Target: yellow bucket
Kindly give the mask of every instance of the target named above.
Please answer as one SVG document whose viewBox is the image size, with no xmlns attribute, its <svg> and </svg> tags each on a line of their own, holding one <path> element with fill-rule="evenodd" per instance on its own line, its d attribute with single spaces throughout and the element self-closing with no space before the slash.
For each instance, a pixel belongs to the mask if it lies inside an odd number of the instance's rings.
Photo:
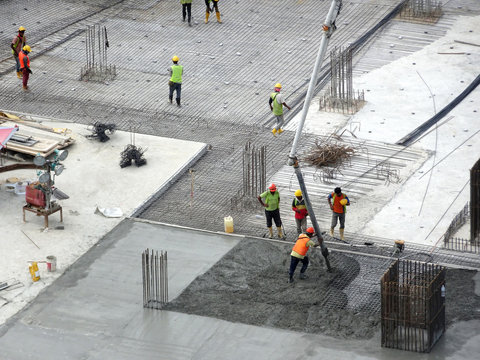
<svg viewBox="0 0 480 360">
<path fill-rule="evenodd" d="M 38 266 L 37 262 L 32 262 L 30 266 L 29 267 L 29 271 L 31 275 L 33 283 L 39 280 L 40 280 L 40 275 Z"/>
<path fill-rule="evenodd" d="M 232 233 L 234 232 L 233 219 L 231 216 L 226 216 L 228 217 L 224 217 L 224 228 L 226 233 Z"/>
</svg>

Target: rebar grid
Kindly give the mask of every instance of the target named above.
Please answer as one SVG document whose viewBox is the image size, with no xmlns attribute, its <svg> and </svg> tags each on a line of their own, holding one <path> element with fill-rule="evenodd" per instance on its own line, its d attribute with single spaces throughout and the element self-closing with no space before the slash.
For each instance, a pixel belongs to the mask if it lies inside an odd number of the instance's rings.
<svg viewBox="0 0 480 360">
<path fill-rule="evenodd" d="M 142 254 L 142 270 L 143 292 L 143 306 L 147 308 L 160 309 L 168 303 L 168 277 L 167 252 L 161 251 L 159 256 L 158 251 L 146 249 Z"/>
</svg>

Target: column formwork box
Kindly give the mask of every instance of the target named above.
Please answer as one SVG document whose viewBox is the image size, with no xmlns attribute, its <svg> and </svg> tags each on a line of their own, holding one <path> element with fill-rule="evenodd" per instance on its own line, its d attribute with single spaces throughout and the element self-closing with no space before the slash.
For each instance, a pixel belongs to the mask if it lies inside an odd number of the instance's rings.
<svg viewBox="0 0 480 360">
<path fill-rule="evenodd" d="M 429 263 L 399 259 L 394 262 L 381 278 L 381 343 L 383 347 L 419 352 L 429 352 L 445 331 L 445 281 L 446 269 L 441 266 Z"/>
</svg>

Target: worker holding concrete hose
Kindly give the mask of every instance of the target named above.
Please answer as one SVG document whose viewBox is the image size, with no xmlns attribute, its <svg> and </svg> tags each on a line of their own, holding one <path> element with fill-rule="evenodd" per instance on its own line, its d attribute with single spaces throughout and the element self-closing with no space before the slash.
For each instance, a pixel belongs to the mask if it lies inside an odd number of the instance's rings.
<svg viewBox="0 0 480 360">
<path fill-rule="evenodd" d="M 292 250 L 291 254 L 291 260 L 289 272 L 289 281 L 291 284 L 294 280 L 293 276 L 297 266 L 299 262 L 302 262 L 302 267 L 300 271 L 300 279 L 306 279 L 307 277 L 305 273 L 307 269 L 309 263 L 309 259 L 307 255 L 306 255 L 310 247 L 316 247 L 320 244 L 315 244 L 311 238 L 315 235 L 313 227 L 310 227 L 306 229 L 305 233 L 300 234 Z"/>
<path fill-rule="evenodd" d="M 220 0 L 205 0 L 206 8 L 206 13 L 205 22 L 207 25 L 209 17 L 211 11 L 212 13 L 214 9 L 216 13 L 217 22 L 219 23 L 222 23 L 219 10 L 218 7 L 218 1 Z M 211 9 L 210 7 L 210 3 L 213 3 Z"/>
<path fill-rule="evenodd" d="M 332 211 L 332 217 L 330 233 L 331 236 L 334 236 L 334 229 L 336 226 L 338 221 L 340 222 L 340 226 L 339 230 L 340 234 L 340 239 L 344 240 L 345 217 L 346 211 L 346 206 L 350 206 L 350 202 L 346 194 L 343 194 L 340 187 L 336 187 L 332 193 L 328 195 L 328 202 L 330 207 Z"/>
<path fill-rule="evenodd" d="M 273 135 L 281 134 L 284 130 L 283 129 L 284 122 L 283 109 L 283 105 L 290 110 L 291 108 L 284 102 L 283 97 L 280 93 L 282 86 L 280 83 L 276 83 L 274 88 L 274 92 L 270 96 L 269 101 L 269 105 L 271 110 L 275 116 L 276 120 L 276 124 L 272 131 Z"/>
<path fill-rule="evenodd" d="M 180 102 L 181 96 L 181 90 L 183 70 L 183 66 L 178 64 L 180 58 L 176 55 L 172 57 L 173 64 L 168 70 L 170 74 L 169 87 L 169 100 L 171 104 L 173 99 L 173 94 L 176 90 L 176 102 L 178 107 L 182 106 Z"/>
<path fill-rule="evenodd" d="M 277 228 L 277 232 L 278 238 L 284 238 L 282 227 L 282 222 L 280 216 L 279 208 L 280 196 L 275 184 L 272 183 L 268 189 L 268 190 L 261 194 L 257 197 L 259 201 L 265 209 L 266 221 L 267 227 L 269 231 L 269 238 L 273 238 L 272 219 L 273 219 Z M 261 201 L 265 198 L 265 202 Z"/>
<path fill-rule="evenodd" d="M 186 20 L 187 14 L 188 12 L 188 22 L 189 26 L 192 26 L 191 21 L 191 12 L 192 0 L 180 0 L 181 5 L 182 3 L 182 8 L 183 22 L 187 21 Z"/>
<path fill-rule="evenodd" d="M 19 54 L 19 57 L 20 67 L 23 74 L 23 90 L 27 91 L 29 89 L 28 87 L 28 83 L 29 75 L 33 73 L 30 68 L 30 62 L 28 54 L 32 51 L 29 45 L 25 45 L 22 50 Z"/>
<path fill-rule="evenodd" d="M 12 52 L 13 55 L 16 63 L 16 73 L 18 78 L 22 78 L 22 73 L 19 60 L 19 55 L 23 48 L 26 44 L 26 37 L 24 34 L 26 29 L 22 26 L 20 26 L 18 30 L 18 34 L 14 37 L 11 44 Z"/>
<path fill-rule="evenodd" d="M 308 211 L 300 189 L 299 189 L 294 192 L 295 197 L 292 203 L 292 209 L 295 213 L 295 219 L 297 230 L 298 235 L 299 235 L 305 232 L 307 227 L 307 221 Z"/>
</svg>

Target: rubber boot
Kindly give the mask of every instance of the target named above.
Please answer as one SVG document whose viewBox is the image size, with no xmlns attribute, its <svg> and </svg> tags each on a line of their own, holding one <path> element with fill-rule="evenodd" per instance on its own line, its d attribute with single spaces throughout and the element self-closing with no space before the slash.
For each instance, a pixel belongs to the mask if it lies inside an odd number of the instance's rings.
<svg viewBox="0 0 480 360">
<path fill-rule="evenodd" d="M 281 128 L 278 129 L 278 134 L 280 134 L 284 132 L 285 131 Z"/>
<path fill-rule="evenodd" d="M 273 128 L 272 131 L 273 136 L 275 136 L 276 138 L 277 133 L 277 129 L 275 128 Z"/>
<path fill-rule="evenodd" d="M 23 89 L 24 91 L 28 91 L 29 89 L 27 85 L 23 85 Z"/>
<path fill-rule="evenodd" d="M 172 103 L 173 99 L 173 97 L 171 96 L 169 96 L 169 102 Z"/>
<path fill-rule="evenodd" d="M 284 236 L 283 235 L 282 227 L 277 227 L 277 232 L 278 238 L 283 239 Z"/>
<path fill-rule="evenodd" d="M 269 233 L 269 238 L 272 239 L 273 237 L 273 231 L 272 227 L 268 227 Z"/>
<path fill-rule="evenodd" d="M 222 23 L 220 16 L 220 12 L 217 11 L 216 14 L 217 21 L 218 23 Z"/>
<path fill-rule="evenodd" d="M 178 107 L 181 107 L 180 100 L 180 98 L 176 98 L 176 102 Z"/>
<path fill-rule="evenodd" d="M 205 24 L 209 23 L 208 22 L 209 16 L 210 14 L 207 10 L 205 17 Z"/>
<path fill-rule="evenodd" d="M 289 283 L 293 283 L 294 281 L 293 275 L 290 275 L 289 278 Z"/>
<path fill-rule="evenodd" d="M 332 236 L 333 238 L 334 234 L 334 228 L 331 228 L 330 231 L 330 236 Z"/>
<path fill-rule="evenodd" d="M 21 79 L 23 75 L 21 71 L 17 71 L 16 74 L 17 74 L 17 78 Z"/>
<path fill-rule="evenodd" d="M 340 235 L 340 239 L 343 240 L 344 240 L 344 229 L 339 229 Z"/>
<path fill-rule="evenodd" d="M 307 279 L 307 275 L 304 273 L 300 273 L 299 279 L 300 278 L 302 280 L 303 280 Z"/>
</svg>

